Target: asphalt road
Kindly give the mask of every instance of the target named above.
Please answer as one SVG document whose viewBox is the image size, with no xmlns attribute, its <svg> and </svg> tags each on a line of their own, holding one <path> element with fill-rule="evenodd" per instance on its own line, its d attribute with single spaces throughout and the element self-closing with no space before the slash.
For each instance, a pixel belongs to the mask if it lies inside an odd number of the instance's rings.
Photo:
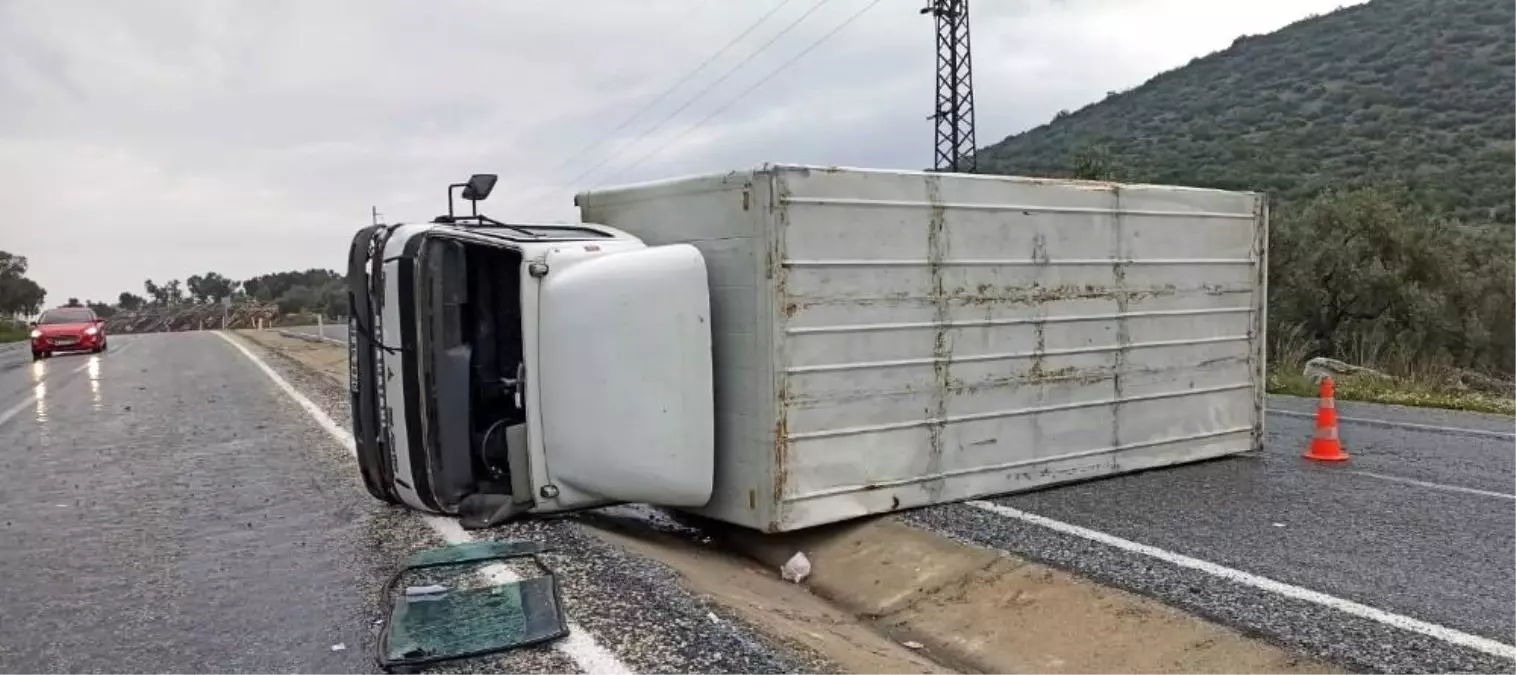
<svg viewBox="0 0 1516 675">
<path fill-rule="evenodd" d="M 992 504 L 1035 516 L 1021 519 L 1009 510 L 959 505 L 910 514 L 910 519 L 961 539 L 1045 561 L 1163 600 L 1323 658 L 1365 670 L 1437 672 L 1456 671 L 1511 672 L 1516 663 L 1422 632 L 1400 628 L 1152 556 L 1135 547 L 1123 547 L 1040 524 L 1038 516 L 1375 608 L 1510 645 L 1516 632 L 1512 609 L 1516 606 L 1516 507 L 1513 444 L 1510 418 L 1344 403 L 1339 414 L 1364 420 L 1341 424 L 1341 437 L 1354 460 L 1336 467 L 1300 459 L 1314 429 L 1310 418 L 1276 413 L 1267 418 L 1267 445 L 1264 453 L 1094 481 L 990 500 Z M 1278 397 L 1270 401 L 1271 411 L 1311 410 L 1314 401 Z M 1451 426 L 1476 432 L 1411 428 L 1403 424 Z"/>
<path fill-rule="evenodd" d="M 27 343 L 23 341 L 18 342 L 0 343 L 0 373 L 16 368 L 30 362 L 31 358 Z"/>
<path fill-rule="evenodd" d="M 1155 597 L 1311 655 L 1369 671 L 1513 671 L 1516 661 L 1473 648 L 1437 631 L 1406 630 L 1401 617 L 1509 646 L 1516 640 L 1516 451 L 1516 421 L 1504 416 L 1348 402 L 1338 403 L 1342 439 L 1354 459 L 1343 466 L 1323 466 L 1299 458 L 1312 434 L 1316 400 L 1271 395 L 1264 453 L 1095 481 L 991 500 L 1032 517 L 1020 518 L 961 504 L 913 512 L 908 519 L 960 539 L 1036 559 Z M 1383 615 L 1373 619 L 1186 567 L 1032 522 L 1038 516 L 1213 565 L 1369 607 Z M 291 329 L 345 341 L 345 325 Z"/>
<path fill-rule="evenodd" d="M 441 544 L 438 527 L 407 511 L 382 506 L 364 492 L 348 449 L 236 347 L 213 332 L 112 337 L 111 351 L 99 356 L 67 356 L 0 367 L 0 446 L 8 460 L 0 479 L 0 597 L 0 672 L 361 672 L 374 670 L 370 652 L 380 614 L 378 589 L 395 564 L 411 551 Z M 461 666 L 493 672 L 808 672 L 828 666 L 775 645 L 680 587 L 673 573 L 602 542 L 568 520 L 526 522 L 490 532 L 490 537 L 544 540 L 556 550 L 546 560 L 559 576 L 575 632 L 571 639 Z M 345 419 L 344 391 L 270 360 L 270 367 L 329 416 Z"/>
<path fill-rule="evenodd" d="M 37 364 L 0 348 L 0 445 L 14 457 L 0 479 L 5 546 L 0 547 L 0 591 L 8 599 L 0 623 L 0 671 L 339 671 L 368 670 L 379 583 L 408 551 L 439 544 L 437 530 L 409 512 L 379 506 L 361 490 L 347 450 L 232 346 L 212 333 L 113 337 L 112 352 L 97 357 L 63 356 Z M 1516 460 L 1509 417 L 1340 402 L 1343 441 L 1355 459 L 1341 467 L 1312 464 L 1298 457 L 1311 435 L 1312 400 L 1270 397 L 1267 447 L 1263 453 L 910 513 L 907 519 L 966 541 L 1030 557 L 1148 595 L 1317 657 L 1363 670 L 1511 672 L 1516 663 L 1460 641 L 1464 636 L 1510 646 L 1516 602 Z M 520 522 L 489 534 L 548 541 L 572 617 L 592 648 L 534 648 L 468 667 L 502 672 L 599 671 L 593 653 L 609 654 L 613 668 L 646 672 L 775 672 L 827 667 L 776 645 L 679 588 L 671 572 L 613 548 L 566 520 Z M 271 358 L 268 365 L 343 426 L 346 392 Z M 1251 581 L 1259 577 L 1308 592 L 1294 594 Z M 1374 609 L 1371 616 L 1343 609 L 1338 601 Z M 344 325 L 327 326 L 328 337 L 345 338 Z M 1211 567 L 1178 564 L 1175 557 L 1202 561 Z"/>
</svg>

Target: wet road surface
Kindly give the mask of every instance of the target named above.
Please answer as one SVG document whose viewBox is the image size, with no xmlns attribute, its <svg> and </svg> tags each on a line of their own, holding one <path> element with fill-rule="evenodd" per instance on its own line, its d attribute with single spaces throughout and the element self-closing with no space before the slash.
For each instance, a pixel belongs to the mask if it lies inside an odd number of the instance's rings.
<svg viewBox="0 0 1516 675">
<path fill-rule="evenodd" d="M 0 427 L 0 445 L 9 457 L 0 484 L 5 546 L 0 547 L 5 616 L 0 622 L 0 668 L 29 671 L 354 671 L 370 668 L 362 650 L 331 651 L 332 644 L 363 645 L 367 631 L 365 600 L 357 590 L 374 577 L 379 563 L 363 547 L 351 501 L 310 470 L 309 447 L 324 441 L 312 429 L 289 424 L 288 409 L 212 335 L 113 337 L 110 352 L 96 356 L 59 356 L 0 374 L 0 392 L 30 391 L 31 403 Z"/>
<path fill-rule="evenodd" d="M 411 551 L 444 543 L 417 514 L 381 505 L 364 492 L 349 451 L 230 343 L 212 332 L 112 337 L 111 352 L 97 356 L 63 356 L 0 372 L 0 416 L 0 444 L 9 460 L 0 480 L 0 593 L 6 598 L 0 622 L 0 671 L 215 672 L 370 672 L 381 584 L 396 563 Z M 808 672 L 826 665 L 775 645 L 679 586 L 676 575 L 587 534 L 570 519 L 524 523 L 493 531 L 488 536 L 537 539 L 556 549 L 546 560 L 559 575 L 570 617 L 581 628 L 570 640 L 442 669 L 505 672 Z M 346 421 L 345 390 L 271 360 L 269 366 L 337 421 Z"/>
<path fill-rule="evenodd" d="M 0 621 L 0 671 L 368 671 L 379 585 L 394 563 L 413 550 L 442 543 L 420 517 L 375 503 L 359 485 L 350 453 L 233 347 L 212 333 L 112 337 L 112 352 L 98 356 L 62 356 L 36 364 L 0 349 L 0 444 L 12 457 L 0 481 L 3 512 L 0 589 L 7 599 Z M 1297 457 L 1311 435 L 1312 401 L 1271 396 L 1270 414 L 1267 450 L 1261 454 L 1085 483 L 992 500 L 1016 509 L 1507 644 L 1512 641 L 1516 502 L 1509 498 L 1516 475 L 1508 417 L 1344 403 L 1342 437 L 1355 460 L 1344 466 L 1310 465 Z M 1357 669 L 1392 671 L 1511 671 L 1513 662 L 1422 632 L 1407 630 L 970 506 L 954 505 L 911 513 L 908 519 L 964 540 L 1040 560 L 1155 597 L 1266 638 Z M 776 646 L 680 587 L 673 574 L 588 535 L 571 518 L 513 524 L 487 536 L 548 541 L 572 619 L 615 669 L 648 672 L 770 672 L 824 669 L 826 665 Z M 499 672 L 580 672 L 602 670 L 580 650 L 540 647 L 459 667 Z M 346 424 L 346 391 L 263 352 L 268 364 L 340 424 Z M 1443 431 L 1394 425 L 1451 426 Z"/>
<path fill-rule="evenodd" d="M 1354 460 L 1339 466 L 1310 463 L 1299 458 L 1314 430 L 1310 418 L 1273 414 L 1268 417 L 1266 450 L 1259 454 L 1135 474 L 989 500 L 1000 505 L 1337 597 L 1510 645 L 1516 630 L 1511 608 L 1516 607 L 1516 458 L 1510 438 L 1362 423 L 1341 423 L 1341 437 Z M 1407 631 L 1279 595 L 979 508 L 959 505 L 911 514 L 910 519 L 961 539 L 1039 559 L 1153 596 L 1304 651 L 1357 668 L 1390 671 L 1510 671 L 1516 663 L 1414 631 Z M 1513 425 L 1506 417 L 1359 404 L 1342 406 L 1341 414 L 1377 421 L 1509 432 Z M 1271 397 L 1270 410 L 1310 409 L 1314 401 Z"/>
</svg>

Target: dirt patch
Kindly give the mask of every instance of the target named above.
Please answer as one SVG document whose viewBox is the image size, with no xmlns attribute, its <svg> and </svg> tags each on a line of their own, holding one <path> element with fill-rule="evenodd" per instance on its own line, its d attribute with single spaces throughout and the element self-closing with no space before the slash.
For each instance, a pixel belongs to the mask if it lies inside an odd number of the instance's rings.
<svg viewBox="0 0 1516 675">
<path fill-rule="evenodd" d="M 922 640 L 963 656 L 971 663 L 996 666 L 1002 672 L 1049 673 L 1115 672 L 1150 673 L 1205 673 L 1250 672 L 1259 673 L 1332 672 L 1336 669 L 1314 661 L 1298 658 L 1283 650 L 1197 618 L 1147 598 L 1090 583 L 1058 570 L 1006 557 L 987 568 L 969 574 L 887 619 L 890 629 L 923 636 Z"/>
<path fill-rule="evenodd" d="M 330 378 L 344 389 L 348 387 L 348 352 L 345 345 L 288 337 L 272 330 L 236 330 L 237 335 L 268 349 L 281 353 L 317 373 Z"/>
<path fill-rule="evenodd" d="M 782 561 L 800 550 L 811 559 L 813 573 L 807 584 L 815 593 L 873 621 L 876 629 L 897 639 L 920 642 L 930 657 L 966 670 L 1013 673 L 1112 672 L 1190 673 L 1194 672 L 1318 673 L 1343 671 L 1335 666 L 1298 657 L 1290 652 L 1142 596 L 1098 584 L 1064 572 L 995 551 L 966 545 L 886 517 L 776 536 L 736 530 L 722 534 L 734 547 L 764 562 Z"/>
<path fill-rule="evenodd" d="M 644 528 L 613 525 L 611 520 L 598 519 L 586 529 L 633 553 L 663 563 L 679 573 L 687 589 L 734 613 L 741 621 L 792 648 L 814 653 L 844 673 L 948 673 L 955 672 L 884 636 L 866 622 L 816 596 L 805 587 L 778 579 L 777 572 L 753 561 Z"/>
</svg>

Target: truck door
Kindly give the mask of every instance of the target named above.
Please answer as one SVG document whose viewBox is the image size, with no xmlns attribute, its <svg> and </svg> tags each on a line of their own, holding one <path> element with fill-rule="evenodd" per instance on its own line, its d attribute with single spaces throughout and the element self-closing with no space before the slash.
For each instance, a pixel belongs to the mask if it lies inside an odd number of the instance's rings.
<svg viewBox="0 0 1516 675">
<path fill-rule="evenodd" d="M 538 391 L 545 465 L 550 482 L 562 488 L 562 507 L 581 501 L 620 501 L 691 507 L 703 505 L 711 498 L 714 470 L 714 416 L 709 294 L 704 259 L 694 246 L 679 244 L 586 256 L 579 250 L 557 250 L 546 255 L 547 270 L 539 291 L 538 376 L 533 379 Z"/>
</svg>

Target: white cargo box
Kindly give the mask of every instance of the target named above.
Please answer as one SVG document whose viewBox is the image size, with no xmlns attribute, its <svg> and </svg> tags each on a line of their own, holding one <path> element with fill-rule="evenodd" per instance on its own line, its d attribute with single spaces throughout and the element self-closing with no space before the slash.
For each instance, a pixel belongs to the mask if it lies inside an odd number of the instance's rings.
<svg viewBox="0 0 1516 675">
<path fill-rule="evenodd" d="M 1260 447 L 1263 432 L 1266 204 L 1259 194 L 1187 188 L 988 176 L 769 165 L 760 169 L 584 192 L 576 197 L 583 220 L 625 229 L 651 245 L 688 242 L 702 250 L 710 276 L 717 417 L 715 494 L 702 515 L 762 530 L 785 531 L 877 513 L 1014 491 L 1243 452 Z"/>
</svg>

